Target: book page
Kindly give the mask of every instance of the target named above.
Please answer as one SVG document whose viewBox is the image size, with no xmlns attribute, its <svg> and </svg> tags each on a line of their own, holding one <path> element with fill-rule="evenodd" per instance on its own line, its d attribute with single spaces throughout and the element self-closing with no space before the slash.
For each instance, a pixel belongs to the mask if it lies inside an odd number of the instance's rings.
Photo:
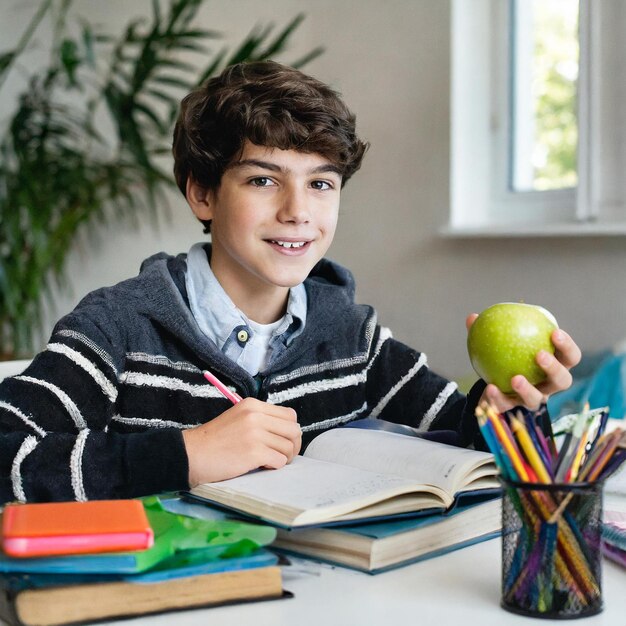
<svg viewBox="0 0 626 626">
<path fill-rule="evenodd" d="M 305 456 L 377 472 L 404 477 L 425 485 L 437 485 L 452 496 L 459 491 L 472 488 L 471 481 L 479 479 L 483 476 L 495 476 L 496 470 L 491 453 L 456 447 L 422 439 L 389 432 L 354 428 L 329 430 L 315 438 L 307 448 Z M 488 486 L 499 486 L 494 477 L 493 484 L 487 482 Z M 481 481 L 481 487 L 487 486 Z"/>
<path fill-rule="evenodd" d="M 376 473 L 366 470 L 296 456 L 291 463 L 278 470 L 261 470 L 228 480 L 201 485 L 193 489 L 192 493 L 253 514 L 272 517 L 283 523 L 290 523 L 290 516 L 294 520 L 302 512 L 315 510 L 314 518 L 305 522 L 312 523 L 348 513 L 389 497 L 414 491 L 414 482 L 402 477 Z M 427 490 L 437 495 L 420 494 L 421 505 L 413 508 L 443 507 L 442 492 L 436 488 Z"/>
</svg>

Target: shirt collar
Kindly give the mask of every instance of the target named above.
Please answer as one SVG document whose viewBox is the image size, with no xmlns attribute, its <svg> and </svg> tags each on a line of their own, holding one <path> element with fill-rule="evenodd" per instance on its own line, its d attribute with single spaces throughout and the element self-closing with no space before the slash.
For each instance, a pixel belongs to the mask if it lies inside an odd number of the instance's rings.
<svg viewBox="0 0 626 626">
<path fill-rule="evenodd" d="M 202 332 L 221 349 L 237 327 L 248 326 L 249 320 L 235 305 L 224 290 L 212 271 L 209 262 L 210 244 L 196 243 L 190 249 L 187 256 L 186 288 L 192 313 Z M 274 337 L 282 336 L 287 345 L 303 331 L 306 320 L 307 308 L 307 300 L 306 289 L 302 283 L 290 289 L 286 314 L 281 325 L 273 332 Z"/>
</svg>

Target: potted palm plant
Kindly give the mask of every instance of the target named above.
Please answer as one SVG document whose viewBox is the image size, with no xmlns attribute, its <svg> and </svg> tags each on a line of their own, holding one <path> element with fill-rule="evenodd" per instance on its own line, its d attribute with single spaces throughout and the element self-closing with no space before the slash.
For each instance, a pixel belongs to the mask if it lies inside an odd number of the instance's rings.
<svg viewBox="0 0 626 626">
<path fill-rule="evenodd" d="M 206 0 L 152 0 L 151 15 L 130 20 L 118 37 L 110 36 L 88 21 L 76 22 L 71 0 L 43 0 L 14 49 L 0 54 L 0 97 L 8 76 L 34 41 L 44 22 L 54 24 L 49 60 L 43 67 L 24 70 L 28 81 L 11 114 L 0 123 L 0 358 L 28 357 L 38 336 L 45 299 L 52 297 L 51 285 L 67 286 L 66 261 L 74 239 L 81 231 L 114 219 L 133 226 L 142 212 L 153 216 L 164 199 L 163 188 L 173 185 L 172 177 L 163 169 L 161 156 L 169 152 L 172 129 L 181 95 L 231 63 L 273 57 L 282 52 L 304 17 L 300 14 L 276 32 L 272 24 L 254 28 L 241 44 L 229 50 L 218 31 L 198 27 L 197 13 Z M 319 47 L 291 64 L 298 68 L 322 52 Z M 102 133 L 103 123 L 113 131 Z"/>
</svg>

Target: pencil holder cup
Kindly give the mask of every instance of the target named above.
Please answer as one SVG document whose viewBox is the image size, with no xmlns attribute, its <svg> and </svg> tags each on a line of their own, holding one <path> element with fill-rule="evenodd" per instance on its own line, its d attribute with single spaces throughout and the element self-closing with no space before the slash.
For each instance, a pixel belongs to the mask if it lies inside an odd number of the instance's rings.
<svg viewBox="0 0 626 626">
<path fill-rule="evenodd" d="M 502 589 L 501 604 L 506 610 L 527 616 L 560 619 L 576 618 L 594 615 L 602 611 L 601 559 L 602 483 L 542 484 L 519 483 L 503 481 L 502 528 Z"/>
</svg>

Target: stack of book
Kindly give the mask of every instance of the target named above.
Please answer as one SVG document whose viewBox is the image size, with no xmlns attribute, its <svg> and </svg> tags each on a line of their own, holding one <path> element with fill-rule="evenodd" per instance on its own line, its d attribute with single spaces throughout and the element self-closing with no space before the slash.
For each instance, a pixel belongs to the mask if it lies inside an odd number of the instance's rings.
<svg viewBox="0 0 626 626">
<path fill-rule="evenodd" d="M 364 428 L 340 428 L 325 432 L 314 439 L 302 457 L 296 457 L 291 464 L 278 470 L 259 471 L 229 480 L 198 486 L 182 496 L 202 505 L 187 513 L 203 517 L 202 509 L 220 507 L 229 511 L 228 515 L 246 515 L 274 526 L 278 534 L 273 547 L 296 554 L 375 573 L 430 557 L 499 535 L 501 527 L 500 489 L 493 455 L 394 432 Z"/>
<path fill-rule="evenodd" d="M 0 618 L 9 624 L 52 626 L 121 618 L 240 602 L 284 597 L 281 574 L 276 556 L 264 548 L 276 538 L 272 528 L 232 521 L 209 521 L 186 518 L 166 511 L 158 498 L 147 498 L 141 502 L 133 500 L 23 505 L 8 505 L 3 512 L 2 529 L 3 551 L 0 555 Z"/>
<path fill-rule="evenodd" d="M 605 511 L 602 533 L 603 541 L 603 553 L 609 559 L 625 567 L 626 567 L 626 513 L 617 511 Z"/>
</svg>

